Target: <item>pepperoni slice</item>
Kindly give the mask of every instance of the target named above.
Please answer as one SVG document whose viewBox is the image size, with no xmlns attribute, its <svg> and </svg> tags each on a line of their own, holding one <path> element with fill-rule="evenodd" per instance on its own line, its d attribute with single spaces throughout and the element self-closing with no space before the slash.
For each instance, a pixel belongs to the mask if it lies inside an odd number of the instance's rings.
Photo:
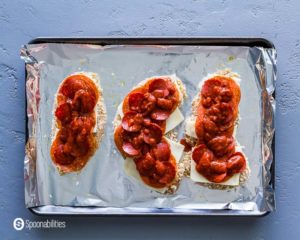
<svg viewBox="0 0 300 240">
<path fill-rule="evenodd" d="M 73 75 L 68 77 L 64 82 L 60 89 L 60 92 L 67 97 L 73 99 L 75 95 L 76 92 L 80 90 L 85 90 L 87 91 L 96 98 L 96 94 L 95 93 L 97 88 L 96 87 L 89 77 L 79 74 L 75 75 Z"/>
<path fill-rule="evenodd" d="M 124 116 L 122 120 L 122 125 L 123 129 L 129 132 L 137 132 L 141 130 L 142 125 L 144 121 L 142 115 L 135 112 L 127 112 Z"/>
<path fill-rule="evenodd" d="M 157 89 L 152 92 L 150 93 L 156 98 L 163 98 L 169 95 L 169 91 L 166 89 L 160 90 L 162 89 Z"/>
<path fill-rule="evenodd" d="M 214 98 L 219 94 L 221 89 L 218 87 L 221 85 L 221 81 L 219 79 L 213 78 L 212 79 L 206 80 L 203 86 L 202 85 L 201 95 L 206 96 L 204 97 L 209 97 Z"/>
<path fill-rule="evenodd" d="M 169 144 L 165 142 L 158 143 L 156 147 L 152 149 L 152 153 L 156 160 L 163 161 L 168 161 L 170 157 L 171 153 Z"/>
<path fill-rule="evenodd" d="M 159 90 L 163 92 L 163 96 L 165 97 L 169 95 L 168 85 L 165 79 L 159 78 L 154 80 L 149 84 L 149 92 L 151 93 L 155 91 L 155 90 Z M 157 91 L 154 94 L 160 93 Z"/>
<path fill-rule="evenodd" d="M 246 161 L 244 155 L 240 152 L 236 152 L 228 159 L 227 164 L 228 171 L 233 174 L 243 172 L 246 167 Z"/>
<path fill-rule="evenodd" d="M 78 90 L 85 89 L 86 87 L 85 83 L 78 77 L 71 76 L 65 80 L 61 88 L 60 87 L 60 92 L 67 97 L 73 99 L 75 94 Z"/>
<path fill-rule="evenodd" d="M 227 172 L 227 167 L 226 162 L 216 161 L 212 161 L 211 164 L 210 168 L 212 173 L 218 174 L 222 174 Z"/>
<path fill-rule="evenodd" d="M 214 182 L 215 183 L 220 183 L 224 181 L 225 180 L 226 180 L 227 175 L 226 171 L 225 173 L 219 174 L 214 174 L 209 177 L 210 181 Z"/>
<path fill-rule="evenodd" d="M 192 159 L 197 163 L 200 161 L 205 151 L 207 151 L 207 149 L 205 145 L 206 144 L 200 144 L 200 145 L 194 148 L 192 155 Z"/>
<path fill-rule="evenodd" d="M 92 112 L 96 104 L 96 101 L 95 96 L 90 94 L 87 90 L 82 89 L 80 90 L 79 90 L 75 93 L 74 98 L 72 101 L 72 105 L 73 109 L 79 112 L 84 113 Z"/>
<path fill-rule="evenodd" d="M 157 99 L 157 103 L 156 103 L 159 108 L 160 106 L 160 108 L 165 110 L 170 111 L 173 109 L 174 104 L 172 100 L 171 99 L 159 98 Z"/>
<path fill-rule="evenodd" d="M 66 123 L 70 121 L 72 116 L 72 113 L 71 104 L 67 102 L 66 102 L 62 104 L 57 107 L 55 111 L 55 115 L 61 122 Z"/>
<path fill-rule="evenodd" d="M 234 144 L 234 142 L 233 137 L 219 136 L 217 136 L 208 142 L 208 147 L 213 151 L 216 156 L 221 156 L 226 154 L 230 149 L 228 149 L 228 148 L 230 145 L 232 149 L 232 144 Z"/>
<path fill-rule="evenodd" d="M 165 110 L 157 108 L 153 110 L 151 114 L 151 118 L 155 120 L 161 121 L 165 121 L 170 115 L 170 111 Z"/>
<path fill-rule="evenodd" d="M 144 99 L 141 106 L 141 111 L 145 117 L 147 115 L 155 108 L 156 100 L 155 96 L 153 96 L 153 95 L 149 93 L 145 93 L 144 95 Z"/>
<path fill-rule="evenodd" d="M 214 158 L 212 153 L 209 151 L 205 151 L 203 154 L 196 167 L 197 169 L 200 173 L 203 172 L 207 172 L 205 171 L 210 170 L 211 166 L 211 162 L 212 162 Z"/>
<path fill-rule="evenodd" d="M 140 92 L 135 92 L 131 94 L 130 93 L 128 100 L 130 110 L 138 112 L 141 112 L 141 108 L 144 98 L 144 94 Z"/>
<path fill-rule="evenodd" d="M 156 124 L 152 123 L 148 126 L 148 127 L 143 130 L 144 141 L 150 145 L 152 146 L 155 145 L 161 141 L 163 133 L 161 127 Z"/>
<path fill-rule="evenodd" d="M 128 142 L 124 142 L 126 143 L 123 143 L 122 148 L 125 153 L 129 156 L 138 156 L 140 153 L 140 149 L 138 149 L 134 148 L 132 144 Z"/>
<path fill-rule="evenodd" d="M 208 132 L 212 134 L 213 134 L 217 133 L 219 129 L 218 128 L 218 127 L 210 118 L 206 117 L 204 117 L 203 122 L 204 130 L 205 128 L 206 132 Z"/>
</svg>

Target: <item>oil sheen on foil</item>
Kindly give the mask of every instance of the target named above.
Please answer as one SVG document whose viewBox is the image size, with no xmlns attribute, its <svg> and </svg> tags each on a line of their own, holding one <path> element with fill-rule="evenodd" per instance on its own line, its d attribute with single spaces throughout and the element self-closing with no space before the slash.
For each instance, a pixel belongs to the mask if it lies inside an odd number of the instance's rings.
<svg viewBox="0 0 300 240">
<path fill-rule="evenodd" d="M 258 47 L 191 46 L 145 46 L 117 45 L 105 46 L 78 44 L 52 44 L 28 44 L 21 49 L 21 58 L 25 60 L 27 75 L 26 84 L 28 128 L 28 140 L 25 159 L 25 194 L 27 207 L 45 206 L 51 212 L 51 206 L 66 206 L 60 211 L 67 212 L 75 206 L 91 206 L 106 207 L 97 209 L 114 209 L 115 213 L 153 212 L 159 213 L 160 209 L 173 212 L 188 213 L 199 210 L 204 211 L 228 209 L 253 212 L 264 212 L 274 210 L 274 192 L 272 186 L 270 168 L 273 158 L 271 146 L 274 130 L 275 101 L 273 97 L 276 75 L 276 53 L 274 49 L 266 49 Z M 118 106 L 129 91 L 141 81 L 152 76 L 176 74 L 186 86 L 187 96 L 180 110 L 186 118 L 191 113 L 191 102 L 199 91 L 197 87 L 200 80 L 208 75 L 227 68 L 239 74 L 241 79 L 240 87 L 242 95 L 239 107 L 240 119 L 235 138 L 244 147 L 243 151 L 247 156 L 251 172 L 247 181 L 244 185 L 228 190 L 215 190 L 199 185 L 185 177 L 174 194 L 166 195 L 156 192 L 126 175 L 123 168 L 124 160 L 114 145 L 113 136 L 113 122 Z M 104 136 L 98 150 L 81 172 L 60 175 L 52 162 L 49 152 L 51 144 L 51 129 L 53 118 L 53 105 L 58 87 L 62 80 L 73 72 L 96 72 L 100 77 L 107 117 Z M 178 142 L 184 135 L 184 122 L 175 129 L 178 133 Z M 82 208 L 81 213 L 88 213 L 88 208 Z"/>
</svg>

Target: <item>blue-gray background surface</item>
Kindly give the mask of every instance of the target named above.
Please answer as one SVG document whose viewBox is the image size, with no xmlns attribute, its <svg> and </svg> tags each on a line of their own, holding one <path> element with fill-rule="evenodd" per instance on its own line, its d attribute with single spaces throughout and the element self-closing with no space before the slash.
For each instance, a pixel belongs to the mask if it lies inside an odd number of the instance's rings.
<svg viewBox="0 0 300 240">
<path fill-rule="evenodd" d="M 0 0 L 0 178 L 0 239 L 85 239 L 89 238 L 118 239 L 253 239 L 299 239 L 300 231 L 300 158 L 299 136 L 300 132 L 299 122 L 300 116 L 300 78 L 299 74 L 300 64 L 300 2 L 296 0 L 232 1 L 228 0 L 190 1 L 177 0 L 168 2 L 163 0 L 137 1 L 99 1 L 93 0 L 71 1 Z M 21 45 L 38 36 L 103 36 L 101 35 L 118 36 L 180 35 L 191 36 L 258 36 L 267 38 L 273 41 L 278 51 L 277 111 L 276 116 L 276 189 L 277 211 L 264 218 L 256 219 L 226 218 L 152 217 L 148 218 L 138 217 L 107 217 L 54 218 L 66 222 L 67 228 L 62 230 L 44 229 L 15 231 L 11 224 L 16 217 L 38 221 L 48 219 L 32 215 L 24 206 L 23 182 L 24 132 L 25 127 L 24 106 L 24 64 L 19 57 L 19 50 Z"/>
</svg>

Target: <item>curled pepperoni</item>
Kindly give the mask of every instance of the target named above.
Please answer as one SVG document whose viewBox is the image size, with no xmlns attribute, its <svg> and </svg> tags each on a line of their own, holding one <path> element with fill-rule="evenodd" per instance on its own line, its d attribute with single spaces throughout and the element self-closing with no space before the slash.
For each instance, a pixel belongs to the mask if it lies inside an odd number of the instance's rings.
<svg viewBox="0 0 300 240">
<path fill-rule="evenodd" d="M 227 172 L 227 167 L 226 162 L 222 161 L 212 161 L 210 165 L 211 172 L 217 174 L 222 174 Z"/>
<path fill-rule="evenodd" d="M 158 79 L 153 80 L 149 85 L 149 92 L 151 93 L 153 92 L 156 96 L 156 94 L 160 94 L 161 91 L 164 94 L 161 96 L 165 97 L 169 95 L 168 85 L 165 79 L 158 78 Z"/>
<path fill-rule="evenodd" d="M 121 134 L 123 142 L 127 142 L 131 144 L 132 145 L 134 149 L 140 150 L 143 146 L 144 142 L 144 136 L 142 132 L 128 132 L 122 129 L 123 130 Z"/>
<path fill-rule="evenodd" d="M 127 112 L 124 116 L 122 120 L 122 126 L 124 130 L 131 132 L 137 132 L 141 130 L 142 125 L 144 121 L 143 117 L 142 115 L 135 112 Z"/>
<path fill-rule="evenodd" d="M 66 123 L 70 121 L 72 116 L 72 111 L 71 104 L 67 102 L 66 102 L 62 104 L 57 107 L 55 111 L 55 115 L 61 122 Z"/>
<path fill-rule="evenodd" d="M 79 78 L 75 78 L 72 76 L 70 77 L 64 81 L 64 83 L 60 90 L 61 93 L 67 97 L 73 99 L 75 94 L 78 90 L 85 89 L 86 87 L 85 83 Z"/>
<path fill-rule="evenodd" d="M 196 168 L 200 173 L 204 173 L 205 174 L 207 170 L 210 170 L 211 166 L 211 162 L 212 162 L 214 158 L 212 153 L 209 151 L 205 151 L 201 157 L 196 167 Z"/>
<path fill-rule="evenodd" d="M 158 98 L 157 101 L 157 106 L 161 108 L 162 109 L 170 111 L 172 110 L 174 104 L 172 100 L 163 98 Z"/>
<path fill-rule="evenodd" d="M 212 97 L 210 98 L 214 99 L 216 95 L 220 94 L 221 88 L 220 89 L 221 83 L 221 81 L 217 79 L 209 79 L 211 80 L 207 80 L 203 86 L 201 91 L 201 95 L 203 95 L 205 97 Z"/>
<path fill-rule="evenodd" d="M 152 153 L 156 160 L 163 161 L 168 161 L 170 157 L 171 153 L 169 144 L 165 142 L 160 142 L 162 143 L 157 144 L 157 146 L 152 149 Z"/>
<path fill-rule="evenodd" d="M 96 88 L 95 84 L 91 81 L 89 77 L 79 74 L 77 75 L 73 75 L 64 80 L 64 82 L 60 89 L 60 93 L 61 93 L 65 96 L 71 99 L 73 99 L 77 91 L 83 90 L 87 91 L 96 98 L 96 91 L 95 93 Z"/>
<path fill-rule="evenodd" d="M 217 133 L 219 129 L 218 130 L 218 126 L 215 124 L 216 123 L 209 118 L 208 117 L 204 117 L 203 122 L 204 129 L 208 132 L 212 134 L 213 134 Z"/>
<path fill-rule="evenodd" d="M 213 174 L 210 176 L 209 177 L 210 181 L 217 183 L 220 183 L 224 181 L 225 180 L 226 180 L 227 175 L 226 171 L 225 173 L 217 174 Z"/>
<path fill-rule="evenodd" d="M 152 146 L 155 145 L 161 141 L 163 133 L 161 127 L 154 123 L 151 123 L 147 128 L 143 129 L 143 131 L 144 141 L 148 144 Z"/>
<path fill-rule="evenodd" d="M 124 142 L 126 143 L 123 143 L 122 148 L 125 153 L 129 156 L 138 156 L 140 153 L 140 149 L 133 148 L 135 147 L 131 144 L 133 143 L 128 142 Z"/>
<path fill-rule="evenodd" d="M 150 93 L 156 98 L 163 98 L 169 95 L 169 91 L 165 89 L 163 90 L 157 89 L 152 92 Z"/>
<path fill-rule="evenodd" d="M 156 98 L 151 94 L 149 93 L 145 93 L 144 95 L 144 99 L 141 106 L 141 111 L 145 117 L 147 115 L 155 108 L 156 101 Z"/>
<path fill-rule="evenodd" d="M 94 108 L 96 104 L 96 100 L 95 96 L 91 95 L 88 91 L 81 89 L 76 92 L 74 98 L 72 102 L 72 105 L 73 109 L 77 111 L 82 113 L 86 113 L 91 112 Z"/>
<path fill-rule="evenodd" d="M 234 151 L 234 149 L 232 149 L 234 145 L 234 141 L 232 137 L 220 136 L 214 138 L 208 142 L 208 147 L 213 151 L 216 156 L 222 156 L 228 153 L 228 151 Z"/>
<path fill-rule="evenodd" d="M 207 151 L 206 145 L 204 144 L 200 144 L 200 145 L 194 148 L 192 155 L 192 159 L 197 163 L 200 161 L 205 151 Z"/>
<path fill-rule="evenodd" d="M 246 162 L 245 158 L 243 154 L 239 152 L 237 152 L 231 156 L 228 160 L 227 163 L 227 167 L 229 171 L 233 174 L 235 173 L 239 173 L 243 171 L 245 171 L 244 170 L 246 166 Z"/>
</svg>

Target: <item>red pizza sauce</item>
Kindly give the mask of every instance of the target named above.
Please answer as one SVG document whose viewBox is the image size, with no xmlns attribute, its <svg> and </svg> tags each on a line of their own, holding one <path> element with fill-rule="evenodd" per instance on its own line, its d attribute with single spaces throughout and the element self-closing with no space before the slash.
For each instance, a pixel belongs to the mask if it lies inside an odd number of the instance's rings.
<svg viewBox="0 0 300 240">
<path fill-rule="evenodd" d="M 123 111 L 124 115 L 120 125 L 115 129 L 114 139 L 117 147 L 123 156 L 133 158 L 136 165 L 136 168 L 144 182 L 148 185 L 157 188 L 161 188 L 166 186 L 172 182 L 176 176 L 176 162 L 171 152 L 169 145 L 163 136 L 165 131 L 166 121 L 170 114 L 175 110 L 179 103 L 179 93 L 173 82 L 167 78 L 156 78 L 147 81 L 144 85 L 131 91 L 125 98 L 123 102 Z"/>
<path fill-rule="evenodd" d="M 198 107 L 195 128 L 198 139 L 197 146 L 193 149 L 192 158 L 196 164 L 196 170 L 202 175 L 212 182 L 219 183 L 226 181 L 236 173 L 240 173 L 243 172 L 246 166 L 246 161 L 244 156 L 241 152 L 237 152 L 235 148 L 235 139 L 233 138 L 234 124 L 238 115 L 238 107 L 241 95 L 239 87 L 234 80 L 228 77 L 217 76 L 205 81 L 200 94 L 200 102 Z"/>
<path fill-rule="evenodd" d="M 77 75 L 72 75 L 64 80 L 58 91 L 57 98 L 57 106 L 55 110 L 56 124 L 58 131 L 52 144 L 50 152 L 52 159 L 56 166 L 58 166 L 61 172 L 66 173 L 76 171 L 78 171 L 84 167 L 88 160 L 93 154 L 96 148 L 96 141 L 92 131 L 95 126 L 96 120 L 96 114 L 94 110 L 99 97 L 99 93 L 96 85 L 90 78 L 82 74 L 75 74 Z"/>
</svg>

